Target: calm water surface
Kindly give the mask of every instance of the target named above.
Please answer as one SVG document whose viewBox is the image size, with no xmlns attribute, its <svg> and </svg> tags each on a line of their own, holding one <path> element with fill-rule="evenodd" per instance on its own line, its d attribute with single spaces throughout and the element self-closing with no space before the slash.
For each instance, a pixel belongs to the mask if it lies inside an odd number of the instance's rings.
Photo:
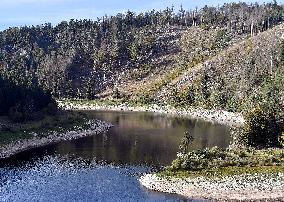
<svg viewBox="0 0 284 202">
<path fill-rule="evenodd" d="M 86 112 L 90 118 L 96 118 L 110 122 L 115 126 L 107 133 L 72 141 L 64 142 L 33 150 L 19 154 L 4 162 L 0 162 L 0 201 L 188 201 L 179 196 L 159 193 L 149 191 L 140 186 L 137 179 L 144 173 L 151 172 L 165 165 L 169 165 L 176 156 L 178 150 L 178 146 L 185 131 L 190 131 L 195 139 L 190 149 L 200 149 L 213 146 L 226 147 L 229 145 L 230 139 L 229 131 L 226 127 L 198 120 L 170 117 L 163 115 L 151 113 L 123 112 L 108 112 L 104 111 L 98 112 Z"/>
</svg>

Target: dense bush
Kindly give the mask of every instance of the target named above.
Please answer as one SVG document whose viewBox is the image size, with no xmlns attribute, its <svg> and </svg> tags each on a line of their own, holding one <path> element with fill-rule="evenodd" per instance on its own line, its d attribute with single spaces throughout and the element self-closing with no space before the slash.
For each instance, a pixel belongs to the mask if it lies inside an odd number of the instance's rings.
<svg viewBox="0 0 284 202">
<path fill-rule="evenodd" d="M 55 101 L 52 97 L 49 92 L 44 91 L 37 86 L 33 86 L 29 87 L 22 85 L 17 85 L 10 81 L 4 79 L 0 77 L 0 116 L 9 116 L 12 120 L 17 121 L 26 121 L 32 119 L 37 113 L 42 112 L 53 114 L 57 112 L 57 106 Z"/>
<path fill-rule="evenodd" d="M 243 140 L 246 145 L 256 147 L 278 147 L 280 144 L 280 140 L 279 142 L 281 132 L 280 129 L 279 125 L 276 120 L 275 115 L 275 114 L 267 109 L 266 110 L 259 107 L 247 113 L 246 118 L 245 116 L 246 121 L 243 132 Z"/>
<path fill-rule="evenodd" d="M 116 86 L 113 90 L 113 95 L 111 96 L 115 99 L 119 99 L 121 96 L 119 91 L 117 87 Z"/>
</svg>

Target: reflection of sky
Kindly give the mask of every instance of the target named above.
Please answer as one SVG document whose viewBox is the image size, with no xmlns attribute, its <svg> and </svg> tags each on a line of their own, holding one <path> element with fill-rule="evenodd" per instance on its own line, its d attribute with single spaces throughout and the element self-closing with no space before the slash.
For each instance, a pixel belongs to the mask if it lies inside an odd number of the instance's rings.
<svg viewBox="0 0 284 202">
<path fill-rule="evenodd" d="M 141 186 L 137 178 L 143 174 L 151 172 L 151 168 L 142 166 L 127 166 L 125 165 L 120 167 L 108 165 L 99 165 L 93 162 L 87 164 L 83 161 L 77 160 L 66 159 L 59 157 L 45 157 L 44 160 L 32 160 L 28 162 L 22 167 L 0 169 L 0 173 L 4 180 L 0 185 L 0 197 L 1 201 L 60 201 L 98 201 L 117 202 L 121 201 L 154 202 L 168 202 L 185 201 L 182 197 L 175 195 L 170 195 L 148 191 Z"/>
<path fill-rule="evenodd" d="M 230 2 L 233 0 L 201 0 L 199 1 L 187 0 L 115 0 L 0 0 L 0 31 L 11 26 L 32 25 L 41 24 L 46 22 L 50 22 L 54 24 L 64 20 L 75 19 L 96 19 L 106 14 L 109 15 L 113 15 L 119 12 L 125 12 L 129 9 L 135 12 L 145 11 L 154 9 L 159 10 L 174 5 L 177 10 L 182 4 L 185 10 L 206 5 L 220 5 L 226 2 Z M 278 2 L 284 1 L 282 0 Z M 251 1 L 253 0 L 246 0 Z"/>
</svg>

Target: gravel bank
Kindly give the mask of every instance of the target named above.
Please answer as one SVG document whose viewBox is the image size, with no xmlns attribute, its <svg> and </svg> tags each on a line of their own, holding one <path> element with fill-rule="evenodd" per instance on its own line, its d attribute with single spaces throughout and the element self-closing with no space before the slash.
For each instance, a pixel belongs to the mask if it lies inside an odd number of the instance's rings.
<svg viewBox="0 0 284 202">
<path fill-rule="evenodd" d="M 207 110 L 199 108 L 178 109 L 170 106 L 160 106 L 155 104 L 147 106 L 139 106 L 133 107 L 126 104 L 112 105 L 92 103 L 85 103 L 83 104 L 78 102 L 78 103 L 66 101 L 57 101 L 60 107 L 66 110 L 100 110 L 123 111 L 130 111 L 153 112 L 171 115 L 178 116 L 182 116 L 201 119 L 208 121 L 230 126 L 237 127 L 243 126 L 244 122 L 244 117 L 239 113 L 234 113 L 221 110 Z"/>
<path fill-rule="evenodd" d="M 77 127 L 76 130 L 68 131 L 63 133 L 55 132 L 51 132 L 44 137 L 39 137 L 39 135 L 35 133 L 33 134 L 33 138 L 29 139 L 26 139 L 9 144 L 4 146 L 0 146 L 0 159 L 3 159 L 11 157 L 11 156 L 16 154 L 30 149 L 35 148 L 62 141 L 71 140 L 94 135 L 105 132 L 109 129 L 112 125 L 106 122 L 98 120 L 89 120 L 86 124 L 88 125 L 88 129 L 84 129 L 80 127 Z"/>
<path fill-rule="evenodd" d="M 146 174 L 139 179 L 140 183 L 147 188 L 156 191 L 179 194 L 189 198 L 200 199 L 208 199 L 214 201 L 284 201 L 284 170 L 283 173 L 267 174 L 256 174 L 250 175 L 248 174 L 232 176 L 221 178 L 212 179 L 208 179 L 204 177 L 200 177 L 192 179 L 189 178 L 185 179 L 171 178 L 163 178 L 159 177 L 155 174 Z"/>
</svg>

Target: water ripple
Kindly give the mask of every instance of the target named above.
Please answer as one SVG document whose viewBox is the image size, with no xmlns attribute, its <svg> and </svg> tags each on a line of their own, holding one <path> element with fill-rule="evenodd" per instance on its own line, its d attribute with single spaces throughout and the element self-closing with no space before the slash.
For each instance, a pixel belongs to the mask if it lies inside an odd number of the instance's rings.
<svg viewBox="0 0 284 202">
<path fill-rule="evenodd" d="M 187 201 L 179 196 L 162 194 L 148 191 L 141 187 L 137 179 L 142 173 L 149 172 L 152 168 L 140 166 L 118 166 L 98 164 L 94 161 L 89 163 L 79 159 L 75 160 L 71 160 L 67 158 L 46 156 L 44 159 L 16 168 L 2 168 L 0 171 L 0 198 L 2 202 L 19 201 L 50 201 L 54 202 L 61 201 L 98 201 L 117 202 L 121 201 L 125 202 L 130 201 L 154 201 Z"/>
</svg>

